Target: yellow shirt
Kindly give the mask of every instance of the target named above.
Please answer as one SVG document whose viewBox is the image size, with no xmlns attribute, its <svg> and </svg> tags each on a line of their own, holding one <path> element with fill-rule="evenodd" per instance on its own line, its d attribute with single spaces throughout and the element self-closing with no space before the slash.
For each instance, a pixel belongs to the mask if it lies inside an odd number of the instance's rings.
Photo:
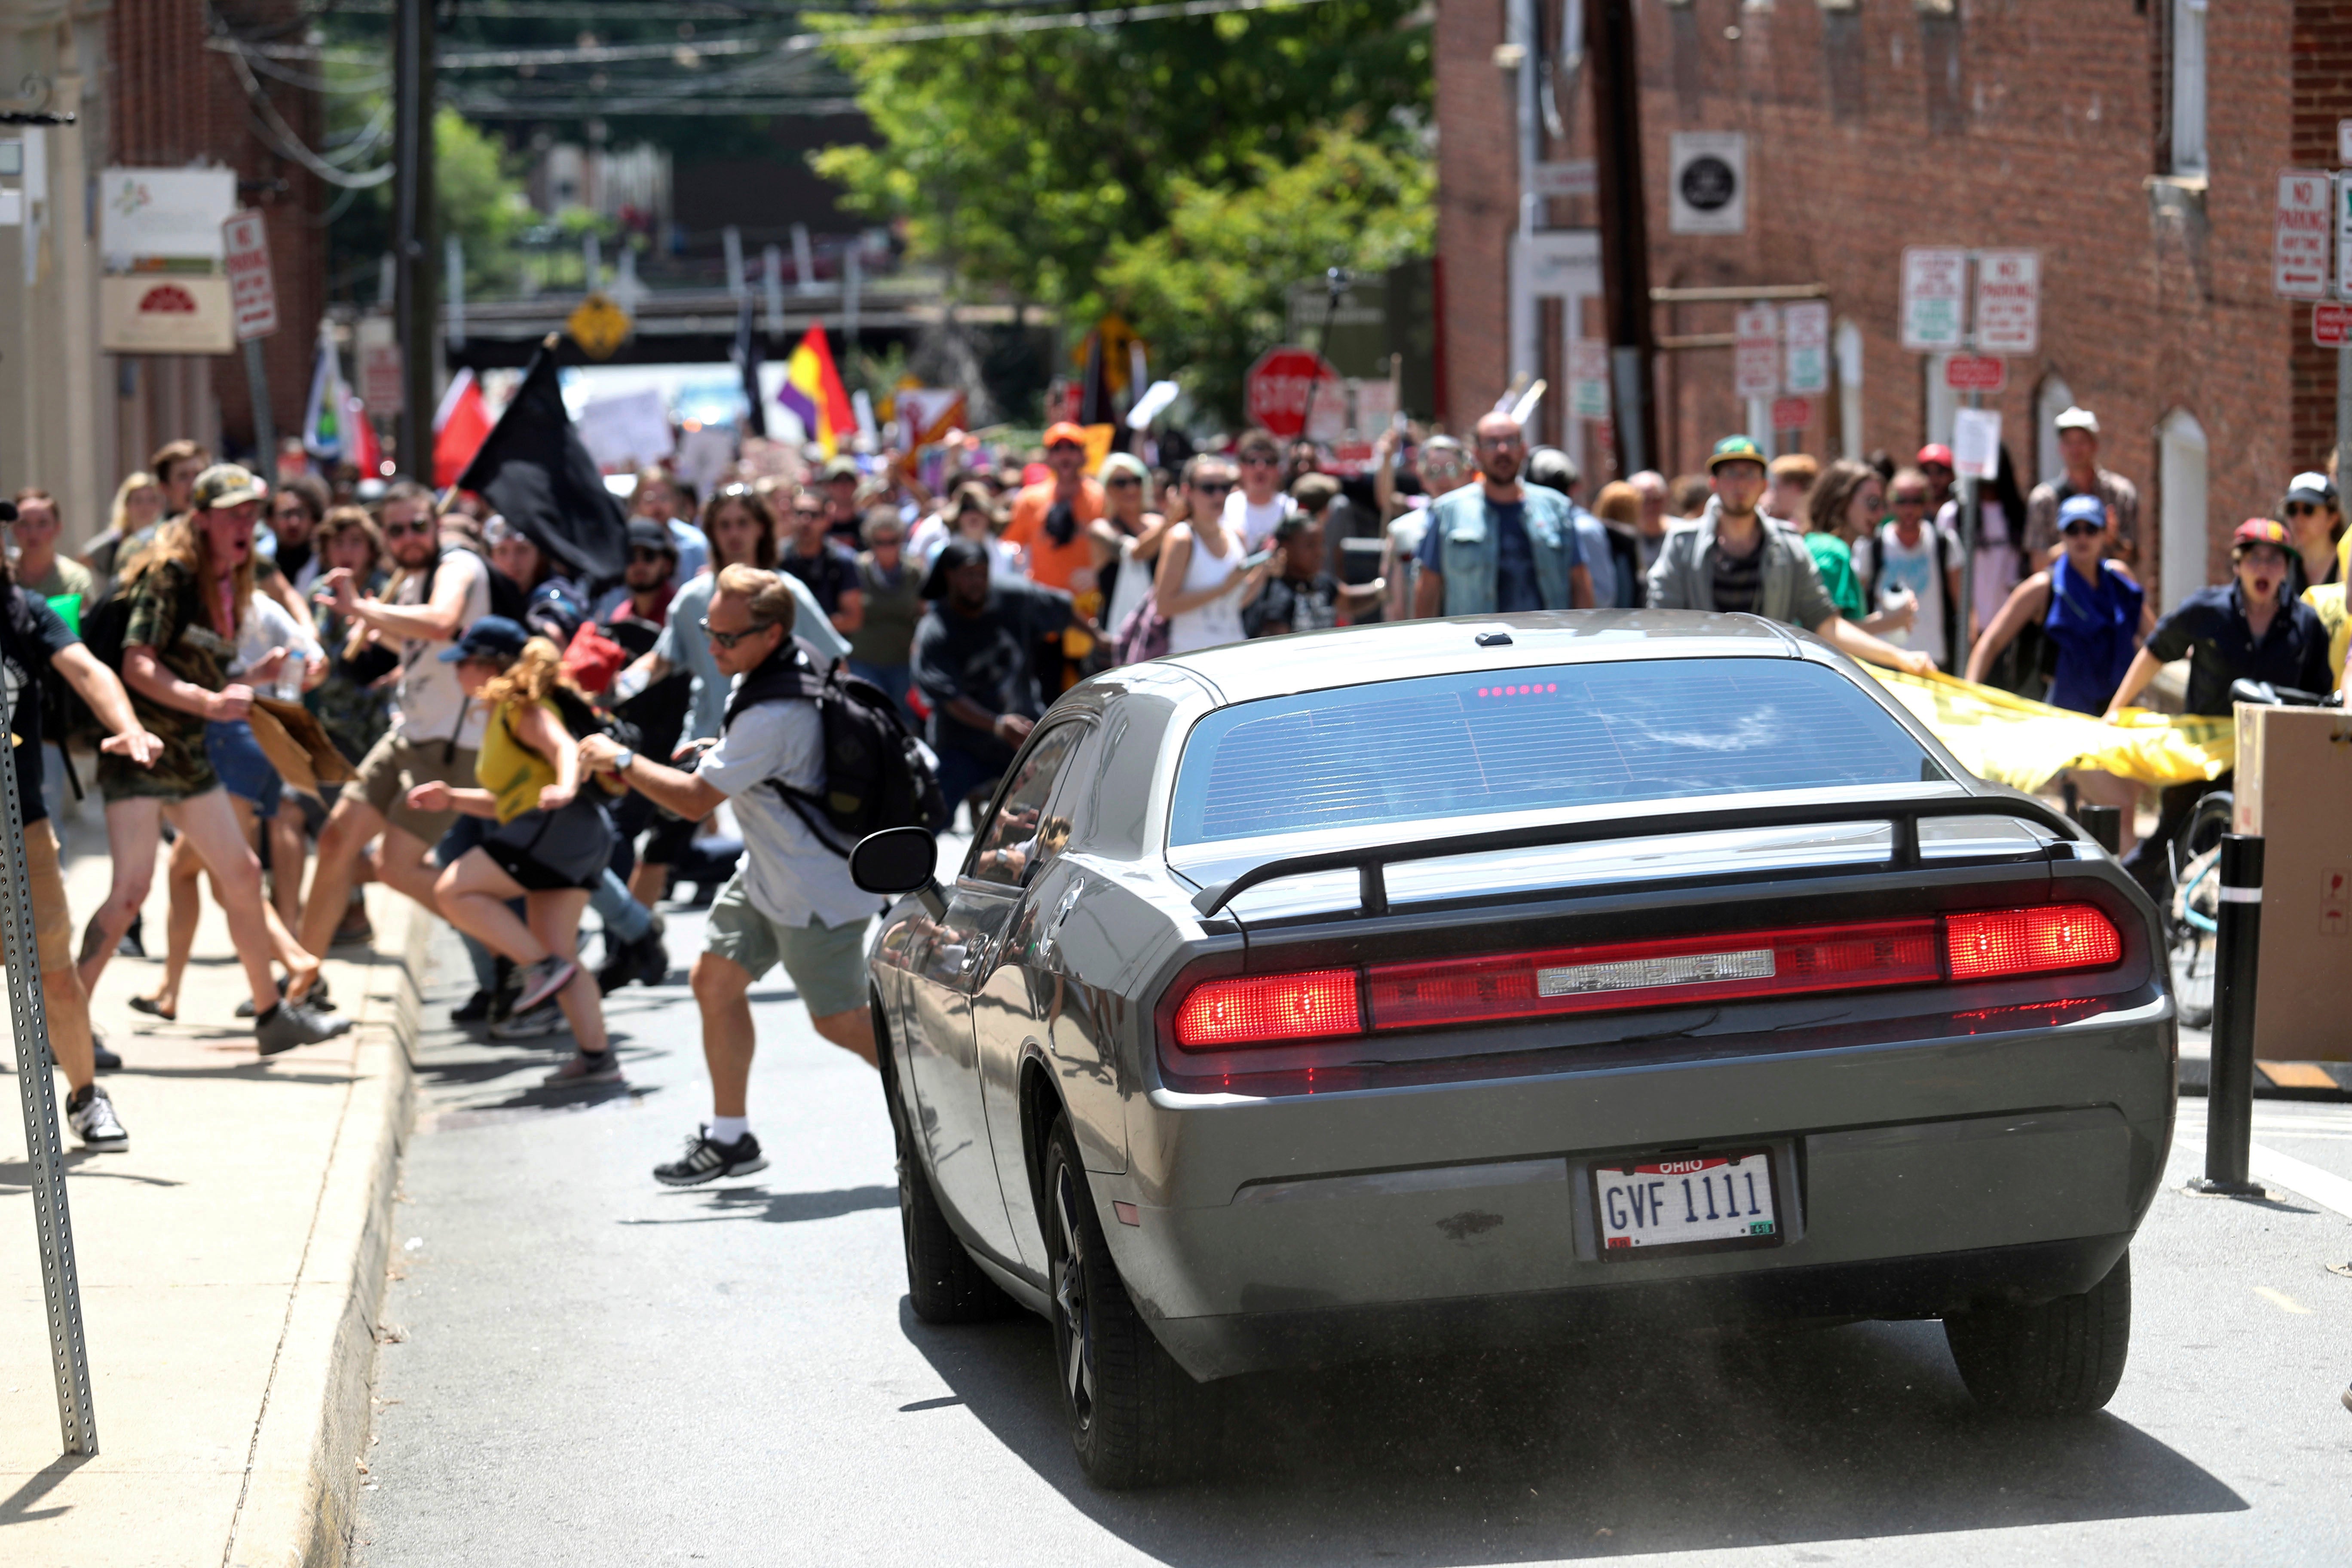
<svg viewBox="0 0 2352 1568">
<path fill-rule="evenodd" d="M 477 782 L 497 796 L 497 820 L 502 825 L 538 806 L 541 790 L 559 781 L 554 764 L 527 747 L 515 733 L 510 722 L 520 705 L 510 702 L 500 707 L 487 723 L 477 763 Z M 560 721 L 560 712 L 552 702 L 542 701 L 537 704 Z"/>
<path fill-rule="evenodd" d="M 2329 636 L 2328 654 L 2332 674 L 2338 689 L 2342 684 L 2348 645 L 2352 645 L 2352 612 L 2347 612 L 2345 583 L 2316 585 L 2306 590 L 2302 596 L 2303 602 L 2314 608 Z"/>
</svg>

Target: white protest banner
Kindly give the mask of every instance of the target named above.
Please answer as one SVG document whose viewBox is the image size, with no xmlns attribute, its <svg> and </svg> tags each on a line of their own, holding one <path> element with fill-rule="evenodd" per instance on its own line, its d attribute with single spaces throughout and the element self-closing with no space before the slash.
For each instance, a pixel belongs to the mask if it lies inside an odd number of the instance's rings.
<svg viewBox="0 0 2352 1568">
<path fill-rule="evenodd" d="M 1952 446 L 1956 476 L 1990 480 L 1997 478 L 1999 466 L 2000 416 L 1997 410 L 1964 407 L 1956 411 Z"/>
</svg>

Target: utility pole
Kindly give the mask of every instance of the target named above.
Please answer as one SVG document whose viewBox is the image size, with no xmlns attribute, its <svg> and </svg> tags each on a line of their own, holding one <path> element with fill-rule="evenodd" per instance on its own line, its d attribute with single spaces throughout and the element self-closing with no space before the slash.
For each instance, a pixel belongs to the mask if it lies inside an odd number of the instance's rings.
<svg viewBox="0 0 2352 1568">
<path fill-rule="evenodd" d="M 396 424 L 400 473 L 429 484 L 433 478 L 431 420 L 437 400 L 435 379 L 436 314 L 434 133 L 436 37 L 431 0 L 396 0 L 394 25 L 394 228 L 392 252 L 394 278 L 395 331 L 401 347 L 404 400 Z"/>
<path fill-rule="evenodd" d="M 1652 378 L 1654 356 L 1642 154 L 1637 44 L 1633 0 L 1588 0 L 1586 16 L 1598 157 L 1597 181 L 1616 441 L 1623 472 L 1657 467 L 1659 459 Z"/>
</svg>

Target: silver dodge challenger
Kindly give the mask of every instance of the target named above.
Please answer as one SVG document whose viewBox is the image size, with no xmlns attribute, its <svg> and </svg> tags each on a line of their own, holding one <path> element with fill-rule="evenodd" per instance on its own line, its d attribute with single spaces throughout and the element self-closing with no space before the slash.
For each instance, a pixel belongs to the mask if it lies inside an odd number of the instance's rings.
<svg viewBox="0 0 2352 1568">
<path fill-rule="evenodd" d="M 2129 1243 L 2161 1179 L 2173 1127 L 2177 1034 L 2154 907 L 2102 848 L 2046 804 L 1974 778 L 1874 679 L 1812 638 L 1750 616 L 1613 610 L 1409 622 L 1224 647 L 1098 675 L 1055 701 L 1005 773 L 950 881 L 919 827 L 871 836 L 852 856 L 860 886 L 894 898 L 869 959 L 913 1311 L 936 1323 L 1032 1309 L 1051 1321 L 1077 1456 L 1098 1485 L 1150 1484 L 1197 1464 L 1212 1383 L 1257 1370 L 1624 1333 L 1706 1334 L 1760 1323 L 1939 1318 L 1965 1385 L 1985 1406 L 2042 1415 L 2095 1411 L 2118 1385 L 2130 1331 Z"/>
</svg>

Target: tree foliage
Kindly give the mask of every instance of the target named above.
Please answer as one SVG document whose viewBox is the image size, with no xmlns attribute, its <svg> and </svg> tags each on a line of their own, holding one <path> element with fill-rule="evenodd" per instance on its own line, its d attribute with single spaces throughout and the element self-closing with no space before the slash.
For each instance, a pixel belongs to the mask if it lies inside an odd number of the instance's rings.
<svg viewBox="0 0 2352 1568">
<path fill-rule="evenodd" d="M 1173 183 L 1168 223 L 1158 232 L 1117 245 L 1101 272 L 1102 286 L 1150 344 L 1156 363 L 1177 369 L 1195 403 L 1231 416 L 1241 408 L 1243 378 L 1255 357 L 1284 338 L 1288 288 L 1338 265 L 1368 275 L 1428 252 L 1434 235 L 1434 168 L 1420 147 L 1382 144 L 1343 126 L 1319 134 L 1296 163 L 1260 154 L 1242 183 L 1223 185 L 1181 177 Z"/>
<path fill-rule="evenodd" d="M 941 263 L 955 279 L 1083 314 L 1108 304 L 1102 271 L 1119 245 L 1139 243 L 1166 228 L 1180 201 L 1249 188 L 1308 156 L 1327 129 L 1351 121 L 1365 146 L 1405 147 L 1417 142 L 1430 96 L 1430 31 L 1415 0 L 1325 0 L 1318 5 L 1077 28 L 840 48 L 881 144 L 827 149 L 815 163 L 867 215 L 901 219 L 917 258 Z"/>
<path fill-rule="evenodd" d="M 514 156 L 497 140 L 445 106 L 435 116 L 435 179 L 439 232 L 458 236 L 464 247 L 467 293 L 476 295 L 512 287 L 522 261 L 518 241 L 534 218 Z M 331 273 L 364 300 L 373 299 L 376 259 L 389 249 L 394 184 L 388 181 L 359 192 L 330 228 Z M 353 101 L 346 113 L 355 121 L 363 121 L 375 110 L 375 101 L 362 98 Z"/>
</svg>

